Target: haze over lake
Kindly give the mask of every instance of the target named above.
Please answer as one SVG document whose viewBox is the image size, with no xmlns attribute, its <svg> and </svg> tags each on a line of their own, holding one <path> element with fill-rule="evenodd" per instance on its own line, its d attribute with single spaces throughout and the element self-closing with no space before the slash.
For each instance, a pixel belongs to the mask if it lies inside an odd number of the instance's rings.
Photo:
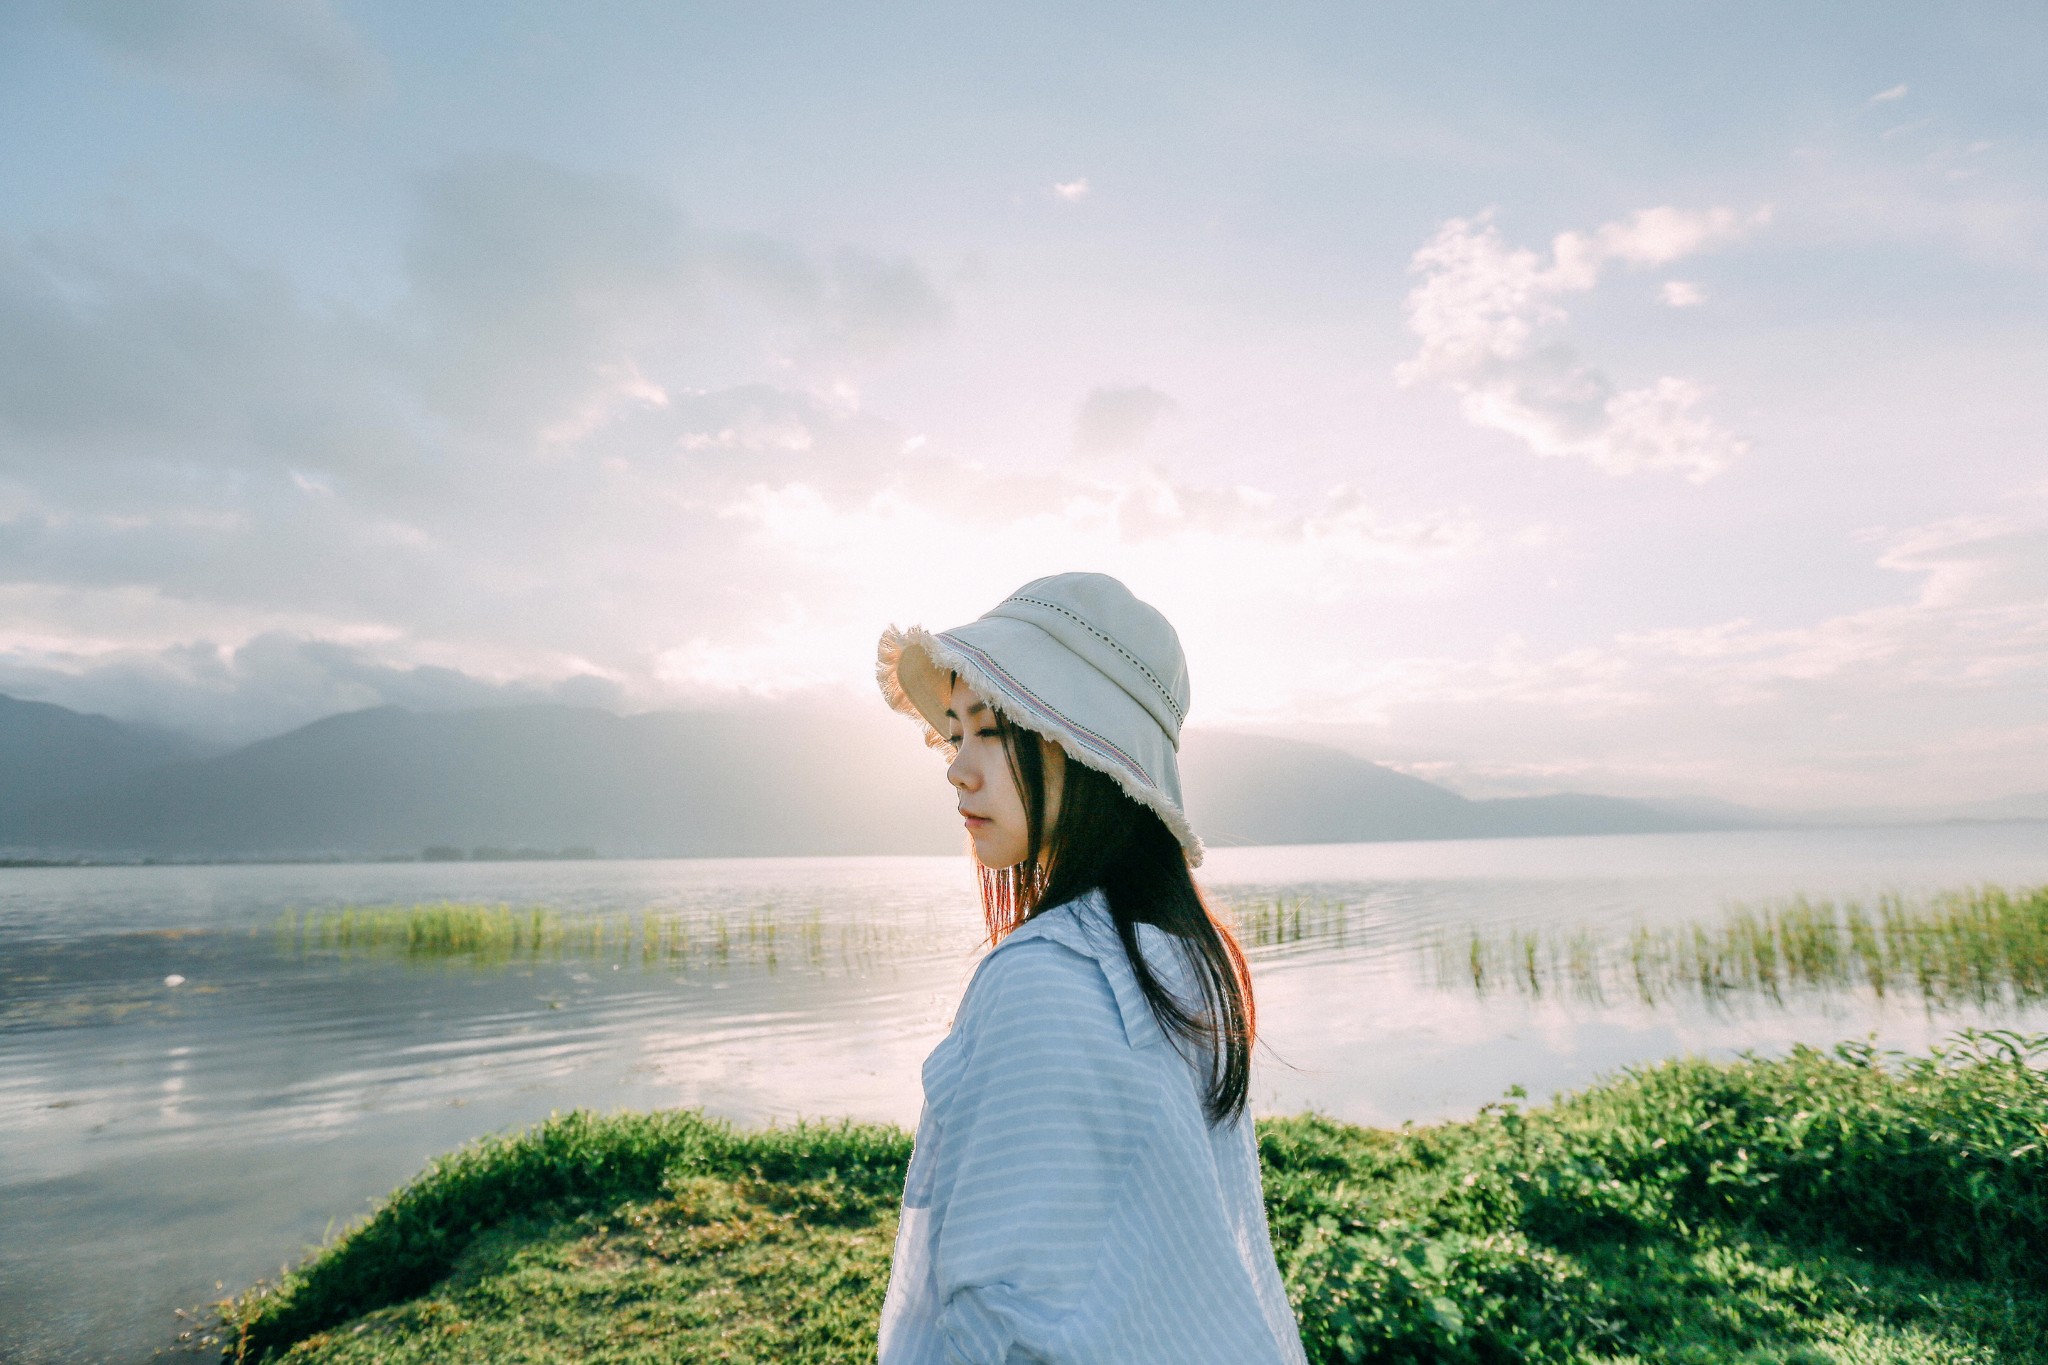
<svg viewBox="0 0 2048 1365">
<path fill-rule="evenodd" d="M 744 1123 L 838 1116 L 914 1122 L 921 1058 L 937 1040 L 976 960 L 979 929 L 968 866 L 955 857 L 494 864 L 16 869 L 0 874 L 0 1225 L 0 1353 L 25 1359 L 141 1358 L 175 1331 L 172 1311 L 275 1270 L 452 1146 L 571 1107 L 699 1106 Z M 1709 922 L 1733 902 L 1929 893 L 1983 882 L 2048 883 L 2048 838 L 2039 824 L 1783 831 L 1214 850 L 1204 873 L 1216 896 L 1246 913 L 1264 1038 L 1253 1094 L 1261 1114 L 1314 1109 L 1372 1125 L 1467 1114 L 1518 1082 L 1538 1097 L 1637 1060 L 1863 1037 L 1919 1048 L 1966 1024 L 2043 1027 L 2043 1011 L 1963 1008 L 1931 1013 L 1915 1001 L 1853 991 L 1649 1005 L 1444 989 L 1426 968 L 1432 934 Z M 305 928 L 347 906 L 406 906 L 445 901 L 548 908 L 568 922 L 632 923 L 634 936 L 534 960 L 484 961 L 322 945 Z M 647 920 L 679 927 L 692 948 L 678 959 L 643 962 Z"/>
</svg>

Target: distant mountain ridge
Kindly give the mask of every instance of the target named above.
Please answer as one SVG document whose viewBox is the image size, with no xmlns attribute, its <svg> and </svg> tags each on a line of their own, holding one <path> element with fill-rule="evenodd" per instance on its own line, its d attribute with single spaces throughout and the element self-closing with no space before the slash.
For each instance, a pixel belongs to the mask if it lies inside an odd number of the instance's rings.
<svg viewBox="0 0 2048 1365">
<path fill-rule="evenodd" d="M 1360 842 L 1396 840 L 1670 832 L 1764 827 L 1770 818 L 1731 807 L 1724 812 L 1699 812 L 1598 795 L 1572 794 L 1473 800 L 1427 781 L 1367 761 L 1326 745 L 1235 733 L 1192 731 L 1184 738 L 1183 765 L 1191 817 L 1206 839 L 1219 845 Z"/>
<path fill-rule="evenodd" d="M 336 715 L 217 756 L 193 757 L 169 741 L 104 718 L 0 697 L 0 851 L 12 855 L 164 858 L 412 855 L 427 847 L 594 848 L 606 856 L 737 856 L 953 852 L 962 841 L 941 767 L 907 724 L 879 709 L 796 704 L 741 712 L 661 712 L 630 716 L 564 705 L 528 705 L 435 714 L 385 707 Z M 1324 745 L 1199 729 L 1187 735 L 1182 759 L 1191 817 L 1209 841 L 1222 845 L 1652 832 L 1756 826 L 1770 821 L 1740 810 L 1703 811 L 1583 794 L 1477 801 Z"/>
<path fill-rule="evenodd" d="M 387 707 L 337 715 L 213 758 L 166 763 L 114 783 L 18 808 L 0 834 L 0 848 L 166 856 L 389 855 L 431 846 L 594 847 L 607 854 L 687 856 L 925 852 L 953 847 L 951 803 L 934 770 L 912 771 L 875 730 L 851 731 L 821 715 L 736 716 L 713 713 L 655 713 L 627 718 L 584 707 L 532 705 L 449 713 L 418 713 Z M 921 747 L 900 732 L 886 737 L 907 744 L 914 759 Z"/>
<path fill-rule="evenodd" d="M 19 700 L 0 694 L 0 846 L 6 842 L 6 831 L 33 809 L 60 801 L 72 801 L 117 785 L 187 756 L 190 750 L 159 734 L 125 725 L 104 716 L 83 714 L 50 704 Z"/>
</svg>

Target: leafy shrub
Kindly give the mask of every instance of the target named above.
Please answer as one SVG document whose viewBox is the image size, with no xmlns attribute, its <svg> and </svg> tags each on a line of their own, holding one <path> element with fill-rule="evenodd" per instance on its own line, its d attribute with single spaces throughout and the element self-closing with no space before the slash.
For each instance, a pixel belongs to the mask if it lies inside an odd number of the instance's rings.
<svg viewBox="0 0 2048 1365">
<path fill-rule="evenodd" d="M 1657 1359 L 1689 1332 L 1737 1344 L 1785 1327 L 1787 1307 L 1820 1302 L 1827 1294 L 1758 1237 L 1988 1280 L 2039 1304 L 2048 1281 L 2048 1076 L 2032 1064 L 2048 1053 L 2048 1038 L 1967 1031 L 1925 1057 L 1882 1054 L 1861 1043 L 1720 1065 L 1692 1058 L 1643 1067 L 1540 1110 L 1497 1103 L 1471 1122 L 1377 1134 L 1315 1117 L 1268 1122 L 1262 1134 L 1270 1223 L 1312 1361 L 1566 1361 L 1635 1354 Z"/>
<path fill-rule="evenodd" d="M 1328 1215 L 1318 1219 L 1292 1249 L 1283 1273 L 1298 1289 L 1294 1299 L 1311 1359 L 1406 1361 L 1567 1361 L 1585 1342 L 1613 1335 L 1598 1288 L 1572 1261 L 1512 1230 L 1479 1235 L 1453 1231 L 1431 1236 L 1400 1227 L 1350 1228 Z"/>
<path fill-rule="evenodd" d="M 2048 1038 L 1968 1031 L 1924 1057 L 1879 1054 L 1867 1045 L 1844 1044 L 1829 1054 L 1801 1046 L 1786 1059 L 1717 1066 L 1694 1059 L 1638 1069 L 1621 1081 L 1567 1100 L 1527 1139 L 1532 1173 L 1572 1163 L 1643 1193 L 1642 1206 L 1667 1200 L 1671 1220 L 1736 1218 L 1789 1234 L 1835 1236 L 1874 1252 L 1951 1270 L 2048 1284 L 2048 1075 L 2028 1063 L 2048 1054 Z"/>
</svg>

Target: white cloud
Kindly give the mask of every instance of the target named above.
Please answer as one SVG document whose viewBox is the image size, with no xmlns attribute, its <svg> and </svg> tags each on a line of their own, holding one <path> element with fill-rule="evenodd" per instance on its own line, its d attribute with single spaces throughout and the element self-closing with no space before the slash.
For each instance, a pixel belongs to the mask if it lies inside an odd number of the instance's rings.
<svg viewBox="0 0 2048 1365">
<path fill-rule="evenodd" d="M 423 182 L 404 293 L 383 312 L 332 309 L 199 243 L 54 240 L 1 255 L 0 324 L 0 691 L 237 733 L 303 722 L 340 707 L 428 695 L 539 694 L 591 675 L 631 705 L 677 704 L 819 684 L 862 685 L 875 632 L 893 609 L 966 616 L 1049 566 L 1096 565 L 1153 586 L 1197 635 L 1222 641 L 1237 620 L 1256 619 L 1276 652 L 1335 604 L 1429 597 L 1496 546 L 1469 513 L 1390 516 L 1351 491 L 1287 498 L 1228 484 L 1174 482 L 1131 461 L 1051 466 L 1039 474 L 981 464 L 863 409 L 849 385 L 868 360 L 943 325 L 949 304 L 911 263 L 706 230 L 642 185 L 521 160 L 465 162 Z M 1133 456 L 1174 403 L 1157 389 L 1097 389 L 1077 411 L 1076 440 L 1101 452 Z M 1261 687 L 1250 655 L 1215 645 L 1210 687 Z"/>
<path fill-rule="evenodd" d="M 1089 181 L 1083 176 L 1070 181 L 1056 182 L 1052 187 L 1052 192 L 1058 198 L 1067 202 L 1076 202 L 1086 197 L 1090 191 Z"/>
<path fill-rule="evenodd" d="M 1678 280 L 1668 280 L 1661 286 L 1660 297 L 1663 303 L 1674 308 L 1696 307 L 1702 305 L 1706 299 L 1705 291 L 1696 283 Z"/>
<path fill-rule="evenodd" d="M 1896 101 L 1905 98 L 1909 92 L 1906 84 L 1902 83 L 1874 94 L 1866 103 L 1869 106 Z"/>
<path fill-rule="evenodd" d="M 1885 569 L 1926 575 L 1918 603 L 1928 609 L 1961 609 L 2038 606 L 2048 609 L 2048 523 L 2032 523 L 2007 516 L 1956 517 L 1915 528 L 1891 538 L 1878 562 Z"/>
<path fill-rule="evenodd" d="M 635 405 L 664 410 L 672 405 L 668 393 L 640 372 L 638 366 L 629 359 L 616 365 L 594 367 L 594 374 L 601 386 L 587 396 L 580 409 L 541 429 L 538 434 L 542 442 L 552 444 L 570 444 L 597 431 L 614 421 L 622 410 Z"/>
<path fill-rule="evenodd" d="M 305 297 L 276 276 L 195 239 L 68 235 L 0 246 L 0 674 L 91 703 L 90 660 L 149 659 L 190 641 L 230 653 L 268 636 L 350 641 L 394 667 L 430 664 L 480 677 L 561 676 L 566 658 L 648 690 L 649 660 L 692 632 L 724 632 L 752 618 L 760 598 L 789 586 L 773 564 L 748 565 L 742 527 L 717 515 L 736 490 L 764 479 L 806 478 L 832 495 L 887 479 L 909 433 L 860 412 L 852 387 L 870 365 L 945 324 L 950 304 L 913 262 L 849 250 L 830 252 L 692 225 L 669 200 L 632 181 L 502 157 L 462 163 L 422 180 L 404 292 L 383 311 L 353 310 Z M 139 698 L 148 679 L 181 696 L 177 672 L 123 665 Z M 312 719 L 338 695 L 309 685 L 297 720 Z M 279 682 L 252 714 L 283 715 Z"/>
<path fill-rule="evenodd" d="M 1762 208 L 1744 219 L 1723 206 L 1698 212 L 1666 207 L 1642 209 L 1626 220 L 1601 226 L 1590 238 L 1574 232 L 1562 233 L 1552 245 L 1561 268 L 1568 270 L 1577 287 L 1590 288 L 1595 281 L 1598 268 L 1608 260 L 1619 260 L 1632 265 L 1651 266 L 1668 264 L 1733 239 L 1769 221 L 1770 211 Z"/>
<path fill-rule="evenodd" d="M 1412 270 L 1423 277 L 1406 301 L 1409 326 L 1423 343 L 1417 355 L 1396 370 L 1403 384 L 1440 383 L 1459 395 L 1467 420 L 1518 438 L 1539 455 L 1582 459 L 1615 475 L 1644 470 L 1673 471 L 1699 483 L 1720 473 L 1748 449 L 1749 445 L 1697 410 L 1706 393 L 1696 382 L 1667 376 L 1641 388 L 1623 390 L 1558 338 L 1567 315 L 1558 300 L 1594 288 L 1608 264 L 1662 266 L 1737 237 L 1769 218 L 1766 210 L 1743 217 L 1723 207 L 1696 213 L 1660 206 L 1586 233 L 1566 232 L 1555 238 L 1548 255 L 1508 246 L 1489 215 L 1447 221 L 1413 259 Z"/>
<path fill-rule="evenodd" d="M 1427 759 L 1434 774 L 1478 791 L 1556 789 L 1561 783 L 1639 795 L 1710 794 L 1768 804 L 1923 805 L 2042 790 L 2048 766 L 2048 518 L 1960 517 L 1883 535 L 1876 564 L 1918 580 L 1904 600 L 1797 624 L 1765 626 L 1747 618 L 1624 634 L 1542 655 L 1510 635 L 1489 657 L 1400 659 L 1372 685 L 1328 700 L 1329 714 L 1379 718 L 1384 757 Z"/>
<path fill-rule="evenodd" d="M 168 727 L 220 741 L 237 742 L 268 736 L 325 715 L 385 704 L 434 711 L 543 702 L 616 707 L 629 700 L 624 687 L 574 660 L 558 660 L 552 676 L 536 675 L 531 659 L 519 659 L 520 673 L 495 677 L 417 658 L 417 649 L 370 632 L 357 640 L 312 637 L 287 631 L 269 631 L 228 646 L 202 638 L 154 648 L 126 647 L 87 656 L 58 650 L 29 655 L 0 647 L 0 692 L 27 697 L 50 696 L 71 707 Z"/>
<path fill-rule="evenodd" d="M 1142 471 L 1112 480 L 1075 472 L 1026 477 L 958 465 L 942 477 L 911 470 L 885 487 L 833 496 L 806 482 L 757 485 L 732 500 L 725 515 L 752 533 L 755 562 L 772 564 L 792 588 L 757 619 L 699 641 L 667 660 L 677 685 L 743 678 L 758 690 L 808 685 L 821 678 L 866 677 L 879 624 L 876 605 L 898 622 L 941 626 L 972 618 L 1021 582 L 1065 568 L 1114 573 L 1174 620 L 1198 677 L 1197 707 L 1208 717 L 1309 703 L 1329 687 L 1375 674 L 1354 641 L 1324 650 L 1304 643 L 1328 639 L 1331 621 L 1382 603 L 1438 600 L 1509 541 L 1466 513 L 1407 518 L 1390 517 L 1347 488 L 1302 503 L 1243 488 L 1188 486 Z"/>
</svg>

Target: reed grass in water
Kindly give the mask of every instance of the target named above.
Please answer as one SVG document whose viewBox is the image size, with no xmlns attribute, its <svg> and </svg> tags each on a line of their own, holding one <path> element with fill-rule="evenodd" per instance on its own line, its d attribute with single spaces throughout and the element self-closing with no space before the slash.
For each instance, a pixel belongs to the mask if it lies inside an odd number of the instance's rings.
<svg viewBox="0 0 2048 1365">
<path fill-rule="evenodd" d="M 566 914 L 547 908 L 464 902 L 439 902 L 409 905 L 359 906 L 284 915 L 275 930 L 287 955 L 321 952 L 468 966 L 503 967 L 522 963 L 576 961 L 680 970 L 865 970 L 898 955 L 931 950 L 931 936 L 914 925 L 847 918 L 829 920 L 818 911 L 760 907 L 741 912 Z M 1344 943 L 1346 912 L 1341 904 L 1314 898 L 1277 896 L 1225 905 L 1224 913 L 1248 950 L 1306 942 Z"/>
<path fill-rule="evenodd" d="M 574 915 L 546 908 L 455 902 L 353 907 L 284 915 L 276 929 L 281 946 L 290 955 L 319 952 L 476 966 L 509 966 L 522 963 L 575 961 L 689 970 L 867 969 L 901 946 L 909 929 L 854 920 L 828 923 L 816 910 L 784 915 L 763 907 L 738 913 L 659 914 Z"/>
<path fill-rule="evenodd" d="M 1630 996 L 1652 1006 L 1681 998 L 1721 1001 L 1747 997 L 1778 1001 L 1793 995 L 1857 991 L 1917 1000 L 1930 1009 L 2021 1006 L 2048 999 L 2048 887 L 2015 890 L 1985 887 L 1940 896 L 1918 904 L 1890 895 L 1870 905 L 1798 899 L 1773 907 L 1734 906 L 1719 922 L 1657 928 L 1641 925 L 1623 939 L 1585 930 L 1514 930 L 1492 936 L 1478 931 L 1426 940 L 1425 957 L 1441 987 L 1468 987 L 1482 995 L 1504 992 L 1601 1002 Z"/>
<path fill-rule="evenodd" d="M 1222 908 L 1242 947 L 1252 950 L 1308 943 L 1345 947 L 1349 914 L 1345 904 L 1317 897 L 1277 895 L 1228 903 Z"/>
</svg>

